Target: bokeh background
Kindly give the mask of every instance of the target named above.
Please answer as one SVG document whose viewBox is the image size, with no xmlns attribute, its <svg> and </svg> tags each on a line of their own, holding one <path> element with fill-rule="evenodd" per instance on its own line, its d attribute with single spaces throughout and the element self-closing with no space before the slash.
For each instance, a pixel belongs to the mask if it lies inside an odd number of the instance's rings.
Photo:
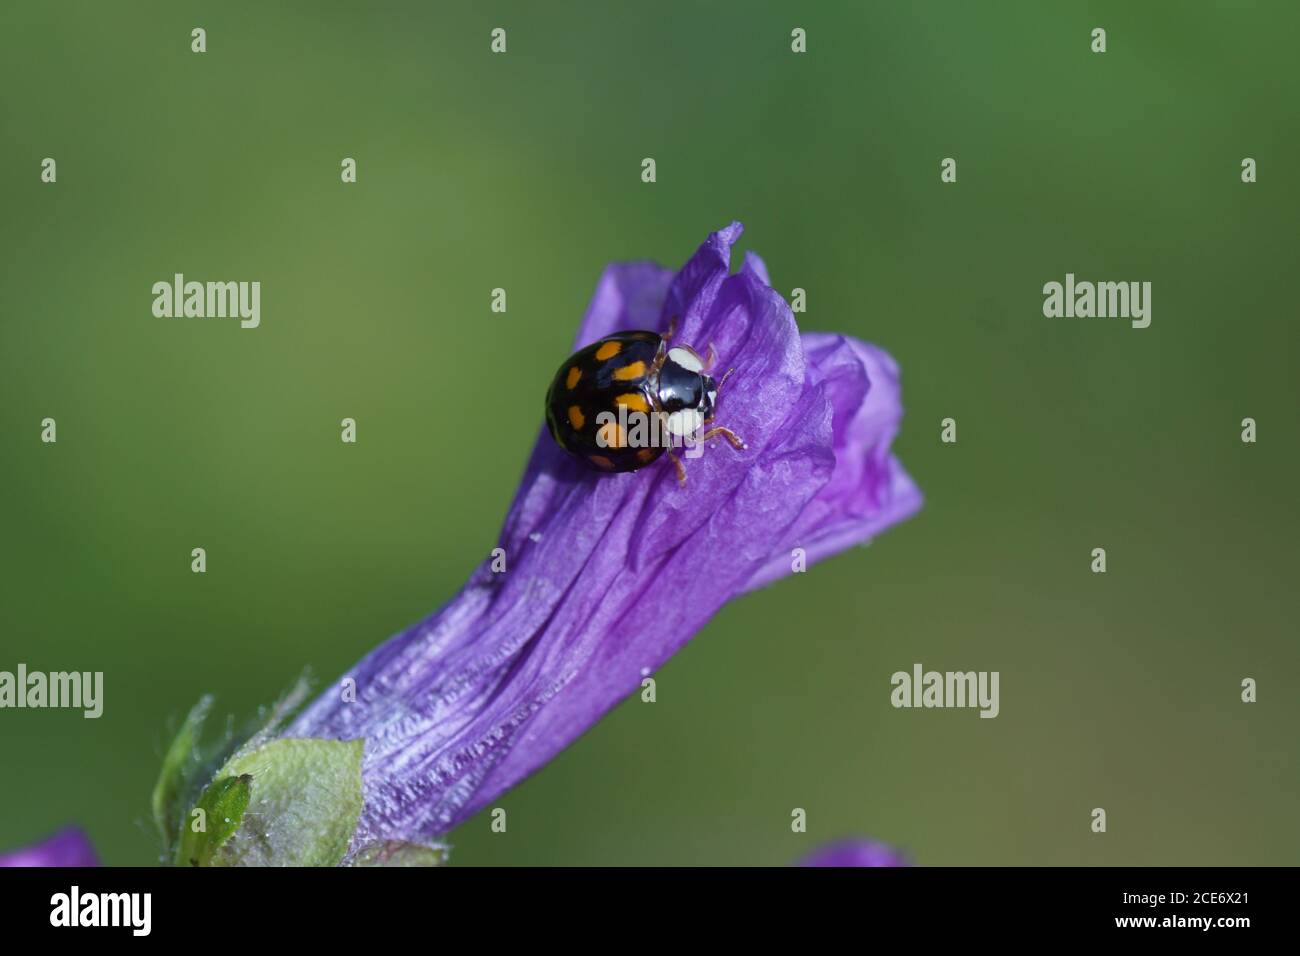
<svg viewBox="0 0 1300 956">
<path fill-rule="evenodd" d="M 455 864 L 783 864 L 836 837 L 866 833 L 905 848 L 919 864 L 1293 864 L 1298 861 L 1297 428 L 1296 238 L 1300 9 L 1291 3 L 590 3 L 6 2 L 0 6 L 0 440 L 0 668 L 104 670 L 105 715 L 95 722 L 68 711 L 0 711 L 0 846 L 18 845 L 77 820 L 114 865 L 154 861 L 147 800 L 170 723 L 209 690 L 235 715 L 272 700 L 305 665 L 329 682 L 375 644 L 444 603 L 490 549 L 539 424 L 543 393 L 606 262 L 647 257 L 678 266 L 711 230 L 740 218 L 780 290 L 808 289 L 804 328 L 847 332 L 889 348 L 902 365 L 907 416 L 896 449 L 928 496 L 923 513 L 873 542 L 730 605 L 658 675 L 658 703 L 631 698 L 549 766 L 504 798 L 510 831 L 494 836 L 485 814 L 452 833 Z M 262 281 L 262 327 L 152 317 L 150 285 L 173 275 Z M 929 668 L 1001 671 L 1001 715 L 891 709 L 889 676 L 919 661 Z M 1070 272 L 1087 279 L 1153 281 L 1153 324 L 1043 318 L 1041 286 Z M 507 28 L 508 54 L 489 54 L 489 30 Z M 338 441 L 342 417 L 358 419 L 359 444 Z M 358 159 L 359 183 L 339 183 L 342 157 Z M 38 441 L 43 417 L 58 419 L 58 445 Z M 1107 548 L 1109 573 L 1089 573 L 1090 550 Z M 940 159 L 958 159 L 958 183 L 940 184 Z M 940 444 L 939 421 L 957 419 L 959 443 Z M 508 289 L 508 313 L 489 312 L 490 289 Z M 1258 444 L 1239 441 L 1242 417 L 1259 421 Z M 38 181 L 43 157 L 57 158 L 57 185 Z M 1259 680 L 1258 704 L 1238 700 L 1245 676 Z M 1259 183 L 1240 183 L 1244 156 L 1259 161 Z M 190 550 L 207 548 L 208 573 L 190 573 Z M 1108 53 L 1089 52 L 1094 26 L 1108 29 Z M 192 27 L 207 29 L 208 53 L 190 53 Z M 791 808 L 808 810 L 808 833 L 791 833 Z M 1089 832 L 1095 806 L 1110 814 L 1105 836 Z M 793 27 L 807 29 L 808 54 L 790 52 Z M 645 156 L 658 161 L 658 183 L 639 181 Z"/>
</svg>

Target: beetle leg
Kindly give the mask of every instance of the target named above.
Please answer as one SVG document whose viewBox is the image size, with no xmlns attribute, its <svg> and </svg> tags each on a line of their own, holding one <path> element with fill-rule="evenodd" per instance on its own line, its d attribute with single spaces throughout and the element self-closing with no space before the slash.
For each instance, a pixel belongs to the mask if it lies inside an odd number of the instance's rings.
<svg viewBox="0 0 1300 956">
<path fill-rule="evenodd" d="M 666 342 L 670 341 L 675 333 L 679 317 L 673 316 L 670 320 L 669 326 L 666 332 L 661 337 L 665 343 Z"/>
<path fill-rule="evenodd" d="M 719 426 L 715 426 L 704 433 L 700 440 L 701 443 L 719 436 L 725 437 L 734 449 L 743 450 L 747 448 L 746 443 L 741 438 L 728 428 Z"/>
<path fill-rule="evenodd" d="M 677 479 L 680 486 L 684 487 L 686 484 L 686 472 L 683 464 L 673 451 L 669 450 L 667 454 L 675 467 L 677 475 Z"/>
<path fill-rule="evenodd" d="M 714 345 L 711 341 L 708 345 L 707 354 L 703 364 L 703 370 L 707 372 L 711 369 L 717 359 L 717 353 Z"/>
</svg>

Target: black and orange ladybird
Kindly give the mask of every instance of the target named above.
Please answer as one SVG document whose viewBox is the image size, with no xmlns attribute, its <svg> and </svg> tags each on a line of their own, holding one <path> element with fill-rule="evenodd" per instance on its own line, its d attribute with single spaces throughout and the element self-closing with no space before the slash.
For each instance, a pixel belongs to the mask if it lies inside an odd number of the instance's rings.
<svg viewBox="0 0 1300 956">
<path fill-rule="evenodd" d="M 711 344 L 705 359 L 688 345 L 669 345 L 672 328 L 664 336 L 652 331 L 630 331 L 611 334 L 579 350 L 559 367 L 546 396 L 546 419 L 550 433 L 559 446 L 598 470 L 609 472 L 631 472 L 654 462 L 666 453 L 676 467 L 679 482 L 685 484 L 685 469 L 673 449 L 684 444 L 697 444 L 723 436 L 737 449 L 744 449 L 744 442 L 728 428 L 716 427 L 700 432 L 714 417 L 719 392 L 727 376 L 718 381 L 708 374 L 715 358 Z"/>
</svg>

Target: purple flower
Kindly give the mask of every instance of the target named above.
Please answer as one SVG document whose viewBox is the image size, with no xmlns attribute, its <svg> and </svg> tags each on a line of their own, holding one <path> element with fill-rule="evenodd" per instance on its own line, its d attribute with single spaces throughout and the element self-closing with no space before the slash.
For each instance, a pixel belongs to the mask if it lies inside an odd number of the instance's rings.
<svg viewBox="0 0 1300 956">
<path fill-rule="evenodd" d="M 805 867 L 904 867 L 909 865 L 907 857 L 885 844 L 863 839 L 839 841 L 822 847 L 800 861 L 799 865 Z"/>
<path fill-rule="evenodd" d="M 719 399 L 716 421 L 743 436 L 748 448 L 739 452 L 721 443 L 686 463 L 689 481 L 681 488 L 666 460 L 629 474 L 601 475 L 570 459 L 542 429 L 500 537 L 508 570 L 494 574 L 488 559 L 443 610 L 378 647 L 354 668 L 355 702 L 331 688 L 286 729 L 285 736 L 364 739 L 363 807 L 353 847 L 385 840 L 424 840 L 451 829 L 554 757 L 680 649 L 730 598 L 791 573 L 794 549 L 803 549 L 808 564 L 855 545 L 916 512 L 921 494 L 889 450 L 901 416 L 897 366 L 885 352 L 841 335 L 799 333 L 789 306 L 770 286 L 762 260 L 749 253 L 740 272 L 729 275 L 730 248 L 743 231 L 737 222 L 713 234 L 676 275 L 652 263 L 615 264 L 606 269 L 575 340 L 579 347 L 617 330 L 664 329 L 677 317 L 676 342 L 716 346 L 720 368 L 735 368 Z"/>
<path fill-rule="evenodd" d="M 5 854 L 0 854 L 0 867 L 97 867 L 99 863 L 93 848 L 82 830 L 77 827 L 69 827 L 34 845 Z"/>
</svg>

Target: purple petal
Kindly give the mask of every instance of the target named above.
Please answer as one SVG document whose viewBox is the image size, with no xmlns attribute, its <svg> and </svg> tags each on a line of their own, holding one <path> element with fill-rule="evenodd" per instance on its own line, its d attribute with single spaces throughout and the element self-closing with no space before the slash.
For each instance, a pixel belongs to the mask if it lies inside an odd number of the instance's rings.
<svg viewBox="0 0 1300 956">
<path fill-rule="evenodd" d="M 884 844 L 868 840 L 859 839 L 842 841 L 819 848 L 797 864 L 804 867 L 906 867 L 910 863 L 903 854 Z"/>
<path fill-rule="evenodd" d="M 0 867 L 97 867 L 99 863 L 93 848 L 83 831 L 77 827 L 69 827 L 34 845 L 5 854 L 0 854 Z"/>
<path fill-rule="evenodd" d="M 758 254 L 752 251 L 747 251 L 745 257 L 742 267 L 742 271 L 748 272 L 755 276 L 764 286 L 771 286 L 771 284 L 766 266 L 764 262 Z"/>
<path fill-rule="evenodd" d="M 645 263 L 609 267 L 602 277 L 579 334 L 579 346 L 616 330 L 665 327 L 677 317 L 677 342 L 716 347 L 722 369 L 735 368 L 719 397 L 717 421 L 741 434 L 749 447 L 739 452 L 718 441 L 686 462 L 689 480 L 683 489 L 666 461 L 629 474 L 599 475 L 571 459 L 542 431 L 500 536 L 508 570 L 496 575 L 486 560 L 459 595 L 435 615 L 379 647 L 355 667 L 356 701 L 344 702 L 334 690 L 323 695 L 286 730 L 287 735 L 366 739 L 363 779 L 365 803 L 354 846 L 380 840 L 430 838 L 455 826 L 555 756 L 679 649 L 731 597 L 790 572 L 790 548 L 803 546 L 814 559 L 859 542 L 917 509 L 920 495 L 888 451 L 900 414 L 897 371 L 887 354 L 838 336 L 800 337 L 788 304 L 770 288 L 762 261 L 751 254 L 738 274 L 729 275 L 729 253 L 742 228 L 738 223 L 711 235 L 677 275 Z"/>
<path fill-rule="evenodd" d="M 677 333 L 679 341 L 705 342 L 702 328 L 730 268 L 730 248 L 743 232 L 743 226 L 737 221 L 723 229 L 711 234 L 673 279 L 663 309 L 665 318 L 678 318 Z"/>
<path fill-rule="evenodd" d="M 591 303 L 575 338 L 575 350 L 620 329 L 654 329 L 659 326 L 663 306 L 673 275 L 671 270 L 650 262 L 610 264 L 599 280 Z"/>
<path fill-rule="evenodd" d="M 888 354 L 874 346 L 844 336 L 804 332 L 802 339 L 810 379 L 824 384 L 834 408 L 835 474 L 801 516 L 784 545 L 749 583 L 747 590 L 761 587 L 790 573 L 792 548 L 804 548 L 807 566 L 853 545 L 866 543 L 877 533 L 913 515 L 921 507 L 922 494 L 889 449 L 902 417 L 898 367 Z"/>
</svg>

